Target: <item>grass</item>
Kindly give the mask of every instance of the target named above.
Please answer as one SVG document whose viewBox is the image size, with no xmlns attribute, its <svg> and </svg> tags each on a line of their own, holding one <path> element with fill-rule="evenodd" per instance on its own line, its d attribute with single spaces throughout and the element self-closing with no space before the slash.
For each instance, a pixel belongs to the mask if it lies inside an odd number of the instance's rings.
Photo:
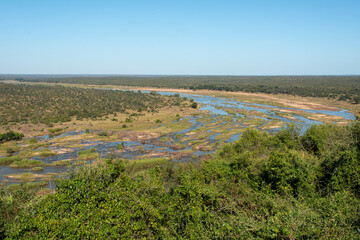
<svg viewBox="0 0 360 240">
<path fill-rule="evenodd" d="M 42 167 L 34 167 L 30 170 L 37 172 L 40 172 L 44 170 L 44 168 Z"/>
<path fill-rule="evenodd" d="M 58 175 L 57 173 L 52 173 L 40 174 L 36 174 L 28 172 L 24 173 L 18 174 L 12 174 L 5 176 L 8 178 L 16 180 L 29 181 L 34 181 L 37 179 L 52 179 Z"/>
<path fill-rule="evenodd" d="M 72 164 L 75 166 L 79 166 L 88 164 L 88 162 L 84 160 L 78 160 L 80 161 L 76 161 Z"/>
<path fill-rule="evenodd" d="M 12 184 L 7 187 L 7 189 L 9 192 L 13 192 L 19 190 L 23 187 L 26 189 L 34 189 L 44 187 L 48 185 L 48 183 L 47 181 L 44 181 L 40 182 L 28 182 L 21 184 Z"/>
<path fill-rule="evenodd" d="M 40 174 L 35 174 L 27 172 L 28 173 L 17 174 L 13 174 L 5 176 L 12 179 L 14 179 L 26 181 L 33 181 L 37 178 L 41 178 L 44 177 Z"/>
<path fill-rule="evenodd" d="M 0 143 L 0 156 L 4 156 L 18 151 L 20 150 L 20 145 L 19 147 L 15 141 L 9 141 L 11 142 Z"/>
<path fill-rule="evenodd" d="M 160 138 L 159 141 L 162 142 L 167 142 L 171 140 L 169 137 L 164 136 Z"/>
<path fill-rule="evenodd" d="M 44 157 L 53 156 L 57 154 L 48 149 L 43 149 L 39 152 L 39 156 L 42 157 Z"/>
<path fill-rule="evenodd" d="M 51 144 L 47 143 L 42 142 L 42 143 L 31 144 L 27 146 L 27 148 L 32 150 L 42 147 L 46 147 L 50 145 Z"/>
<path fill-rule="evenodd" d="M 175 137 L 178 139 L 182 138 L 183 136 L 183 134 L 181 133 L 178 134 L 177 133 Z"/>
<path fill-rule="evenodd" d="M 18 157 L 19 156 L 22 158 L 31 158 L 35 156 L 36 156 L 36 152 L 33 151 L 29 149 L 26 149 L 21 151 L 18 153 Z"/>
<path fill-rule="evenodd" d="M 78 158 L 81 160 L 86 160 L 95 159 L 99 157 L 99 155 L 94 148 L 88 148 L 90 149 L 79 151 L 78 154 Z"/>
<path fill-rule="evenodd" d="M 44 164 L 44 162 L 38 160 L 30 159 L 21 159 L 23 160 L 13 162 L 10 166 L 10 167 L 15 168 L 30 168 L 34 167 L 43 166 Z"/>
<path fill-rule="evenodd" d="M 10 164 L 16 161 L 20 161 L 21 159 L 21 157 L 19 156 L 12 156 L 10 157 L 6 157 L 0 158 L 0 165 L 3 165 Z"/>
<path fill-rule="evenodd" d="M 71 165 L 71 160 L 58 160 L 60 161 L 56 161 L 52 162 L 52 166 L 67 166 Z"/>
</svg>

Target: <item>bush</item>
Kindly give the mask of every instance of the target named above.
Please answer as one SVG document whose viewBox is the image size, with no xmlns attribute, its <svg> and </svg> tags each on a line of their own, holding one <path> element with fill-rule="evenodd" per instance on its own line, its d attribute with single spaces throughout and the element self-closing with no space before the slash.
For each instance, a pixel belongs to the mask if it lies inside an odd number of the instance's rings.
<svg viewBox="0 0 360 240">
<path fill-rule="evenodd" d="M 119 150 L 124 149 L 124 143 L 122 142 L 119 144 L 117 144 L 116 148 Z"/>
<path fill-rule="evenodd" d="M 0 132 L 0 142 L 4 142 L 14 140 L 19 140 L 23 138 L 24 136 L 24 134 L 16 132 L 10 131 L 2 134 Z"/>
<path fill-rule="evenodd" d="M 108 136 L 108 133 L 106 132 L 98 132 L 98 134 L 97 132 L 98 136 Z"/>
<path fill-rule="evenodd" d="M 190 106 L 192 108 L 197 109 L 198 105 L 198 103 L 196 102 L 192 102 Z"/>
<path fill-rule="evenodd" d="M 304 153 L 299 152 L 295 151 L 289 151 L 287 152 L 279 152 L 273 153 L 268 161 L 265 166 L 262 174 L 264 179 L 267 184 L 270 184 L 271 188 L 272 189 L 279 193 L 288 194 L 294 195 L 295 197 L 300 195 L 304 196 L 309 195 L 313 195 L 315 190 L 316 170 L 315 160 L 310 157 L 304 157 Z"/>
<path fill-rule="evenodd" d="M 57 133 L 62 131 L 64 129 L 60 128 L 57 128 L 53 129 L 48 129 L 48 132 L 51 134 Z"/>
</svg>

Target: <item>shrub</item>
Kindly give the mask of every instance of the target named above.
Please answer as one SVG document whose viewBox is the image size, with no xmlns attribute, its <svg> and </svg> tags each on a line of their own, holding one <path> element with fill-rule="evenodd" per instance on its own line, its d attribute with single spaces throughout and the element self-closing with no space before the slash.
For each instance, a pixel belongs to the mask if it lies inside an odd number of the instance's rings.
<svg viewBox="0 0 360 240">
<path fill-rule="evenodd" d="M 315 160 L 311 158 L 305 157 L 300 152 L 294 151 L 290 151 L 286 152 L 276 152 L 271 155 L 269 160 L 266 164 L 263 171 L 263 177 L 266 183 L 270 184 L 272 189 L 280 193 L 288 194 L 292 194 L 297 197 L 299 194 L 306 195 L 312 195 L 315 190 L 316 168 L 314 164 Z"/>
<path fill-rule="evenodd" d="M 190 106 L 191 106 L 191 108 L 197 109 L 198 105 L 198 103 L 196 102 L 192 102 Z"/>
<path fill-rule="evenodd" d="M 116 148 L 119 150 L 124 149 L 124 143 L 122 142 L 119 144 L 117 144 Z"/>
<path fill-rule="evenodd" d="M 98 134 L 97 132 L 98 136 L 108 136 L 108 133 L 106 132 L 98 132 Z"/>
<path fill-rule="evenodd" d="M 23 138 L 24 136 L 24 134 L 16 132 L 10 131 L 2 134 L 0 132 L 0 142 L 4 142 L 14 140 L 19 140 Z"/>
<path fill-rule="evenodd" d="M 57 128 L 53 129 L 48 129 L 48 132 L 51 134 L 57 133 L 62 131 L 64 129 L 60 128 Z"/>
</svg>

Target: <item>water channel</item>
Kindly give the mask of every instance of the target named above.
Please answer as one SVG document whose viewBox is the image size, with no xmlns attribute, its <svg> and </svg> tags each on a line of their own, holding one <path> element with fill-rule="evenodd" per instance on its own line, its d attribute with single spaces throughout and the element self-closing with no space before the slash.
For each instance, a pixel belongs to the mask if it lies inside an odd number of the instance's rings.
<svg viewBox="0 0 360 240">
<path fill-rule="evenodd" d="M 240 102 L 230 98 L 224 98 L 202 95 L 188 94 L 168 92 L 157 92 L 163 95 L 171 95 L 178 94 L 182 97 L 192 99 L 200 104 L 199 114 L 179 119 L 178 121 L 186 120 L 191 123 L 190 127 L 177 132 L 168 133 L 166 137 L 171 140 L 167 142 L 160 142 L 159 138 L 147 141 L 103 141 L 88 139 L 84 139 L 80 141 L 77 147 L 69 148 L 64 152 L 53 156 L 43 157 L 35 156 L 30 159 L 42 160 L 46 165 L 40 174 L 65 172 L 70 166 L 53 166 L 52 163 L 56 161 L 68 159 L 74 159 L 78 157 L 78 152 L 85 149 L 94 148 L 99 154 L 101 158 L 105 158 L 114 153 L 118 157 L 130 159 L 138 158 L 145 154 L 152 153 L 155 157 L 164 152 L 174 160 L 188 161 L 190 159 L 207 154 L 212 154 L 217 148 L 217 143 L 223 132 L 216 129 L 222 129 L 226 124 L 228 132 L 235 129 L 244 129 L 251 126 L 244 123 L 241 119 L 249 120 L 254 119 L 260 123 L 253 127 L 270 132 L 278 131 L 283 126 L 276 128 L 264 129 L 265 125 L 273 120 L 285 123 L 294 123 L 300 126 L 302 133 L 308 127 L 314 124 L 322 124 L 322 122 L 310 119 L 303 115 L 289 113 L 286 117 L 280 114 L 281 110 L 292 111 L 299 111 L 311 114 L 323 114 L 340 117 L 346 120 L 356 120 L 355 116 L 351 113 L 343 109 L 334 111 L 298 109 L 274 106 L 262 104 Z M 0 166 L 0 182 L 4 181 L 10 184 L 14 182 L 8 179 L 5 175 L 32 172 L 31 169 L 12 168 L 8 166 Z M 48 135 L 37 137 L 38 142 L 46 142 L 59 138 L 86 134 L 84 130 L 79 132 L 64 132 L 57 136 L 50 136 Z M 191 138 L 189 134 L 190 133 L 211 125 L 211 127 L 205 130 L 204 135 L 201 139 Z M 221 141 L 226 143 L 235 141 L 242 135 L 240 131 L 227 136 L 226 140 L 223 137 Z M 194 148 L 191 143 L 200 139 L 203 145 L 212 145 L 211 149 Z M 57 151 L 62 148 L 51 142 L 49 146 L 44 147 L 52 151 Z M 124 143 L 124 149 L 120 152 L 114 152 L 118 144 Z M 181 144 L 182 148 L 175 148 L 173 144 Z M 253 115 L 246 114 L 253 111 L 259 114 Z M 184 152 L 190 153 L 187 155 L 182 154 L 175 155 Z M 178 137 L 179 136 L 184 136 L 184 138 Z"/>
</svg>

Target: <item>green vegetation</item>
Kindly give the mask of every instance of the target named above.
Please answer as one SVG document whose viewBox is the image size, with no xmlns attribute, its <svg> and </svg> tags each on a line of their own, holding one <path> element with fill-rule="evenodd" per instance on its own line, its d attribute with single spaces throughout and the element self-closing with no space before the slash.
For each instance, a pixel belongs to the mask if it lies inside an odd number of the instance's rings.
<svg viewBox="0 0 360 240">
<path fill-rule="evenodd" d="M 0 190 L 0 226 L 2 237 L 10 239 L 33 238 L 68 238 L 75 239 L 92 237 L 112 239 L 138 239 L 142 238 L 171 239 L 183 238 L 200 239 L 358 239 L 360 223 L 360 121 L 348 126 L 325 125 L 311 126 L 302 137 L 297 127 L 291 126 L 273 135 L 253 129 L 246 129 L 239 141 L 224 146 L 213 158 L 195 163 L 177 163 L 162 159 L 128 161 L 112 159 L 102 163 L 75 168 L 57 182 L 56 193 L 35 197 L 35 193 L 23 186 L 13 191 Z M 95 153 L 93 149 L 81 151 L 81 154 Z"/>
<path fill-rule="evenodd" d="M 27 148 L 32 150 L 42 147 L 47 147 L 51 144 L 44 142 L 38 142 L 40 143 L 31 144 L 27 146 Z"/>
<path fill-rule="evenodd" d="M 155 76 L 151 77 L 147 76 L 128 76 L 124 77 L 120 76 L 88 77 L 77 77 L 73 76 L 65 77 L 31 76 L 5 76 L 9 79 L 21 81 L 59 83 L 93 84 L 96 85 L 113 85 L 132 86 L 155 87 L 178 88 L 192 89 L 194 90 L 203 89 L 227 91 L 235 91 L 256 92 L 278 94 L 287 94 L 303 96 L 320 97 L 326 97 L 334 99 L 343 100 L 358 104 L 360 103 L 360 76 Z"/>
<path fill-rule="evenodd" d="M 113 114 L 118 112 L 123 113 L 130 111 L 143 112 L 155 112 L 162 107 L 175 105 L 186 100 L 179 97 L 171 96 L 170 97 L 151 94 L 126 91 L 115 91 L 96 89 L 88 89 L 34 85 L 15 84 L 6 84 L 0 83 L 0 125 L 6 125 L 10 123 L 31 123 L 35 124 L 42 123 L 47 124 L 70 121 L 74 118 L 79 120 L 84 119 L 98 119 L 109 114 Z M 49 129 L 49 133 L 57 133 L 63 129 Z M 9 135 L 2 135 L 1 137 L 7 139 Z M 14 133 L 14 137 L 23 137 Z"/>
<path fill-rule="evenodd" d="M 21 159 L 21 157 L 19 156 L 11 156 L 9 157 L 4 157 L 0 158 L 0 165 L 9 164 L 10 164 L 16 161 L 20 161 Z"/>
<path fill-rule="evenodd" d="M 23 138 L 24 136 L 24 134 L 16 132 L 10 131 L 2 134 L 0 132 L 0 142 L 2 142 L 14 140 L 19 140 Z"/>
<path fill-rule="evenodd" d="M 34 171 L 39 172 L 44 170 L 44 168 L 42 167 L 34 167 L 30 170 Z"/>
<path fill-rule="evenodd" d="M 53 129 L 48 129 L 48 132 L 51 134 L 57 133 L 62 131 L 64 129 L 60 128 L 57 128 Z"/>
<path fill-rule="evenodd" d="M 71 165 L 71 160 L 58 160 L 60 161 L 56 161 L 51 164 L 54 166 L 67 166 Z"/>
<path fill-rule="evenodd" d="M 124 149 L 124 142 L 120 142 L 122 143 L 116 145 L 116 147 L 119 151 L 120 150 Z"/>
<path fill-rule="evenodd" d="M 88 160 L 97 158 L 99 155 L 94 148 L 88 148 L 90 149 L 79 151 L 78 154 L 78 158 L 82 160 Z"/>
<path fill-rule="evenodd" d="M 39 156 L 42 157 L 44 157 L 53 156 L 57 154 L 53 152 L 49 149 L 43 149 L 39 152 Z"/>
<path fill-rule="evenodd" d="M 39 166 L 43 166 L 44 164 L 44 162 L 38 160 L 30 159 L 23 159 L 19 161 L 14 161 L 10 166 L 10 167 L 15 168 L 30 168 Z"/>
<path fill-rule="evenodd" d="M 193 102 L 190 106 L 195 109 L 197 109 L 198 105 L 198 103 L 197 102 Z"/>
<path fill-rule="evenodd" d="M 100 132 L 96 134 L 99 136 L 108 136 L 108 133 L 106 132 Z"/>
</svg>

